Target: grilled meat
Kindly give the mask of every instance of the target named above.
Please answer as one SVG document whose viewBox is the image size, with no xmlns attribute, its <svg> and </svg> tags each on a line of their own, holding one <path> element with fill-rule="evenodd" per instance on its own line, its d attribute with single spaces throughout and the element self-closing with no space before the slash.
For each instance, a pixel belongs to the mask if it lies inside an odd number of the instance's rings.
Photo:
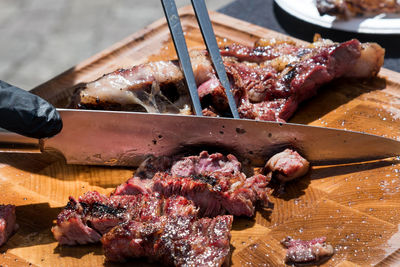
<svg viewBox="0 0 400 267">
<path fill-rule="evenodd" d="M 187 216 L 179 215 L 177 216 L 161 216 L 148 221 L 142 222 L 132 220 L 126 223 L 118 225 L 109 232 L 103 236 L 101 240 L 105 253 L 106 258 L 111 261 L 117 261 L 122 262 L 129 258 L 147 257 L 152 260 L 157 260 L 167 265 L 184 266 L 220 266 L 229 264 L 230 246 L 230 230 L 232 225 L 233 217 L 225 215 L 210 219 L 208 218 L 197 219 L 192 216 Z"/>
<path fill-rule="evenodd" d="M 210 217 L 227 213 L 238 216 L 254 216 L 255 203 L 260 202 L 263 204 L 268 204 L 268 195 L 269 189 L 266 187 L 269 181 L 269 177 L 262 175 L 256 175 L 246 179 L 246 178 L 240 175 L 224 174 L 216 172 L 200 175 L 195 175 L 184 177 L 169 174 L 165 172 L 159 172 L 151 179 L 141 179 L 137 176 L 130 179 L 125 183 L 117 187 L 113 195 L 148 194 L 152 192 L 157 192 L 167 197 L 174 195 L 181 195 L 193 201 L 200 209 L 201 216 Z"/>
<path fill-rule="evenodd" d="M 318 264 L 330 258 L 334 254 L 334 250 L 332 246 L 326 243 L 326 237 L 315 238 L 315 239 L 308 241 L 298 240 L 294 240 L 289 236 L 281 241 L 281 244 L 287 248 L 286 263 L 291 264 L 301 264 L 299 263 L 308 264 Z"/>
<path fill-rule="evenodd" d="M 150 179 L 142 179 L 136 176 L 116 188 L 114 195 L 147 194 L 154 192 L 160 193 L 167 197 L 174 195 L 181 195 L 193 201 L 200 209 L 201 216 L 211 216 L 222 215 L 226 213 L 239 216 L 254 216 L 255 203 L 268 204 L 268 190 L 267 186 L 270 178 L 261 174 L 246 178 L 246 175 L 240 171 L 241 165 L 233 155 L 229 155 L 225 157 L 219 153 L 209 155 L 206 151 L 202 151 L 199 156 L 190 156 L 174 162 L 170 168 L 164 169 L 157 173 Z"/>
<path fill-rule="evenodd" d="M 316 2 L 317 8 L 321 16 L 326 14 L 336 16 L 343 18 L 347 18 L 355 16 L 370 15 L 375 15 L 383 13 L 400 13 L 400 2 L 397 0 L 317 0 Z"/>
<path fill-rule="evenodd" d="M 200 175 L 207 172 L 219 171 L 225 173 L 230 173 L 235 174 L 240 173 L 241 164 L 234 155 L 230 154 L 225 156 L 220 153 L 215 153 L 210 155 L 205 150 L 197 156 L 191 156 L 183 158 L 177 157 L 178 158 L 164 156 L 156 158 L 151 156 L 141 163 L 135 173 L 136 177 L 151 179 L 158 171 L 168 171 L 175 175 L 181 176 Z"/>
<path fill-rule="evenodd" d="M 295 151 L 287 149 L 282 152 L 276 154 L 269 159 L 264 168 L 265 172 L 272 172 L 274 177 L 275 177 L 282 182 L 286 182 L 302 176 L 306 174 L 309 168 L 309 162 L 300 155 Z"/>
<path fill-rule="evenodd" d="M 234 155 L 228 154 L 226 157 L 220 153 L 216 153 L 209 155 L 207 151 L 203 151 L 197 156 L 192 156 L 186 157 L 173 163 L 171 170 L 171 174 L 179 176 L 190 176 L 203 175 L 207 173 L 213 172 L 217 172 L 231 174 L 240 174 L 241 164 Z"/>
<path fill-rule="evenodd" d="M 13 233 L 18 229 L 18 225 L 16 223 L 15 205 L 0 205 L 0 246 L 1 246 L 6 243 Z"/>
<path fill-rule="evenodd" d="M 248 178 L 241 171 L 241 163 L 232 155 L 225 156 L 220 153 L 208 154 L 205 150 L 197 156 L 190 156 L 178 159 L 166 157 L 150 158 L 143 163 L 134 177 L 118 187 L 110 197 L 105 196 L 94 191 L 79 197 L 78 201 L 71 197 L 67 205 L 57 217 L 57 225 L 52 228 L 53 235 L 60 245 L 72 245 L 102 242 L 107 260 L 123 262 L 130 258 L 146 257 L 169 265 L 182 266 L 219 266 L 229 264 L 230 246 L 230 231 L 234 217 L 225 214 L 253 216 L 256 203 L 268 204 L 268 190 L 267 185 L 273 172 L 283 176 L 288 179 L 302 175 L 307 171 L 308 163 L 296 152 L 288 149 L 271 158 L 264 168 L 269 172 L 268 176 L 258 174 Z M 289 249 L 288 259 L 302 261 L 324 258 L 329 252 L 329 246 L 325 246 L 319 239 L 304 243 L 288 240 L 284 243 Z M 217 216 L 213 218 L 198 218 L 201 216 Z M 325 250 L 320 252 L 320 248 Z"/>
<path fill-rule="evenodd" d="M 113 261 L 123 261 L 130 257 L 140 257 L 147 256 L 167 264 L 172 264 L 178 266 L 220 266 L 229 261 L 230 245 L 229 247 L 231 225 L 233 220 L 232 216 L 222 216 L 212 219 L 205 218 L 197 219 L 198 210 L 192 202 L 180 196 L 172 196 L 166 199 L 158 194 L 123 195 L 107 197 L 94 191 L 81 196 L 78 201 L 71 197 L 69 202 L 57 219 L 57 225 L 51 229 L 60 245 L 71 245 L 92 243 L 102 241 L 107 259 Z"/>
<path fill-rule="evenodd" d="M 61 245 L 69 245 L 84 244 L 98 242 L 103 234 L 105 234 L 115 226 L 128 220 L 145 221 L 164 215 L 168 215 L 189 214 L 196 215 L 198 211 L 192 203 L 183 197 L 177 197 L 173 196 L 167 199 L 157 194 L 147 195 L 113 196 L 107 197 L 94 191 L 81 196 L 77 202 L 72 196 L 67 205 L 57 218 L 57 225 L 51 229 L 55 238 Z"/>
<path fill-rule="evenodd" d="M 154 113 L 180 113 L 185 114 L 190 113 L 190 97 L 184 82 L 184 78 L 177 61 L 161 61 L 157 62 L 152 62 L 135 66 L 129 69 L 120 69 L 105 75 L 94 81 L 86 84 L 85 86 L 78 88 L 71 101 L 70 106 L 75 108 L 92 109 L 118 110 L 135 111 Z M 205 56 L 204 51 L 192 51 L 191 57 L 196 76 L 196 82 L 199 84 L 209 79 L 208 75 L 214 72 L 210 63 Z"/>
<path fill-rule="evenodd" d="M 361 44 L 358 40 L 352 40 L 342 43 L 334 43 L 317 36 L 313 44 L 305 46 L 297 45 L 292 41 L 268 40 L 260 40 L 252 47 L 234 44 L 220 49 L 241 117 L 260 120 L 285 121 L 290 118 L 297 108 L 299 103 L 315 95 L 319 87 L 339 77 L 351 77 L 362 78 L 375 76 L 378 72 L 383 63 L 384 51 L 379 45 L 372 43 Z M 188 114 L 190 99 L 183 81 L 183 76 L 176 62 L 164 61 L 143 64 L 126 70 L 118 70 L 86 85 L 77 92 L 72 101 L 72 106 L 82 108 L 131 110 L 153 112 L 171 112 Z M 224 89 L 217 78 L 206 51 L 191 51 L 191 58 L 199 94 L 203 108 L 203 114 L 209 116 L 228 115 L 230 112 Z"/>
<path fill-rule="evenodd" d="M 350 77 L 363 78 L 376 75 L 383 63 L 384 50 L 378 44 L 362 44 L 356 40 L 352 40 L 339 44 L 324 40 L 317 36 L 311 46 L 301 47 L 288 44 L 276 43 L 272 46 L 265 42 L 258 42 L 263 48 L 257 46 L 257 56 L 253 62 L 260 63 L 256 65 L 245 62 L 228 64 L 227 72 L 234 82 L 232 87 L 239 102 L 238 109 L 241 117 L 260 120 L 285 121 L 291 117 L 301 102 L 315 95 L 319 87 L 339 77 Z M 250 60 L 254 58 L 253 54 L 237 45 L 233 45 L 225 49 L 222 55 Z"/>
</svg>

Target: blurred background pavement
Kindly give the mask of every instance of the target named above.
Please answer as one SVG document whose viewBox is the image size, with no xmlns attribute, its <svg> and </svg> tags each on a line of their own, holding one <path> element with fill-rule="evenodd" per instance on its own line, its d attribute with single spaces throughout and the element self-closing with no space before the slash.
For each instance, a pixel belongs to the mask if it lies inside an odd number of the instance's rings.
<svg viewBox="0 0 400 267">
<path fill-rule="evenodd" d="M 0 0 L 0 79 L 24 89 L 29 90 L 46 81 L 135 32 L 164 16 L 160 0 L 48 0 L 47 0 Z M 206 0 L 208 10 L 216 10 L 228 4 L 234 0 Z M 176 0 L 178 8 L 190 4 L 190 0 Z"/>
</svg>

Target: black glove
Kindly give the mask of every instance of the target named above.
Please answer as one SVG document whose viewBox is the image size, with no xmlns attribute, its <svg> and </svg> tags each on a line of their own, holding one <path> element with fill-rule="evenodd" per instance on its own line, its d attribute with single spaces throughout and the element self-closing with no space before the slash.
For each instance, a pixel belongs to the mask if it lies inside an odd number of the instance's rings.
<svg viewBox="0 0 400 267">
<path fill-rule="evenodd" d="M 0 80 L 0 127 L 16 133 L 30 137 L 37 138 L 51 137 L 61 131 L 62 127 L 62 121 L 60 116 L 54 106 L 38 96 L 21 89 L 8 84 Z"/>
</svg>

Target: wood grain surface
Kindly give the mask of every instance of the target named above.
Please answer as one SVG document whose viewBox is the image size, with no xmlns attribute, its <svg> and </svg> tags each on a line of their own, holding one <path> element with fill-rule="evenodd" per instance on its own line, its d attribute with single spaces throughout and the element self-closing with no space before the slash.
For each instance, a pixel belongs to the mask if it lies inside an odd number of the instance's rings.
<svg viewBox="0 0 400 267">
<path fill-rule="evenodd" d="M 303 178 L 288 184 L 284 194 L 272 194 L 273 208 L 258 209 L 255 218 L 234 218 L 231 245 L 233 266 L 284 266 L 285 249 L 278 242 L 287 235 L 297 238 L 310 239 L 324 235 L 337 252 L 324 266 L 400 266 L 400 157 L 385 160 L 332 166 L 313 166 L 311 171 Z M 129 178 L 134 170 L 121 168 L 68 165 L 62 159 L 40 154 L 6 154 L 0 154 L 0 180 L 1 202 L 16 204 L 17 219 L 20 229 L 0 250 L 0 266 L 151 266 L 144 261 L 134 260 L 126 264 L 115 264 L 106 262 L 99 244 L 72 247 L 58 246 L 50 231 L 56 217 L 70 195 L 76 197 L 92 189 L 105 194 Z M 378 77 L 364 81 L 338 80 L 322 88 L 317 96 L 301 105 L 290 122 L 362 131 L 399 139 L 400 131 L 400 74 L 383 69 Z M 117 68 L 127 67 L 151 60 L 171 59 L 176 57 L 165 20 L 162 19 L 38 87 L 33 91 L 60 107 L 65 105 L 73 87 L 83 82 L 88 82 Z M 266 29 L 216 13 L 212 13 L 214 29 L 221 43 L 234 42 L 251 45 L 260 37 L 272 38 L 284 36 Z M 190 8 L 180 9 L 183 26 L 190 48 L 204 48 L 194 15 Z"/>
</svg>

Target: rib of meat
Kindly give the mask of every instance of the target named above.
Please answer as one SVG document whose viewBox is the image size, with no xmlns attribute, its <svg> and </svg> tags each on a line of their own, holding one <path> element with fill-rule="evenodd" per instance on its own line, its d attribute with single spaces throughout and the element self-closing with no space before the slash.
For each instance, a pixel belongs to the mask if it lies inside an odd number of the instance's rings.
<svg viewBox="0 0 400 267">
<path fill-rule="evenodd" d="M 385 13 L 396 13 L 400 12 L 400 2 L 396 0 L 317 0 L 316 2 L 317 8 L 321 16 L 326 14 L 340 17 L 341 18 L 347 18 L 359 15 L 375 15 Z"/>
<path fill-rule="evenodd" d="M 308 241 L 298 240 L 294 240 L 289 236 L 281 241 L 282 245 L 287 248 L 286 262 L 289 264 L 304 263 L 312 263 L 317 264 L 329 258 L 334 254 L 334 250 L 332 246 L 326 243 L 326 237 L 315 238 L 315 239 Z"/>
<path fill-rule="evenodd" d="M 285 121 L 293 115 L 299 103 L 315 95 L 319 87 L 339 77 L 351 77 L 362 78 L 375 76 L 383 64 L 384 50 L 379 45 L 372 43 L 361 44 L 358 40 L 352 40 L 342 43 L 334 43 L 317 36 L 313 43 L 309 45 L 297 45 L 293 41 L 283 40 L 259 40 L 254 47 L 233 44 L 221 49 L 223 59 L 240 115 L 243 118 L 262 120 Z M 176 63 L 171 61 L 160 61 L 143 64 L 126 70 L 121 70 L 108 74 L 97 80 L 87 84 L 76 93 L 72 106 L 82 108 L 135 110 L 151 112 L 182 112 L 188 114 L 189 98 L 183 80 L 183 75 Z M 191 51 L 191 58 L 199 94 L 203 108 L 203 114 L 209 116 L 230 115 L 229 106 L 225 94 L 225 90 L 217 79 L 206 51 Z"/>
<path fill-rule="evenodd" d="M 95 191 L 87 193 L 80 197 L 78 202 L 71 196 L 67 205 L 57 218 L 57 225 L 51 229 L 55 238 L 61 245 L 69 245 L 84 244 L 98 242 L 103 234 L 107 233 L 109 230 L 118 224 L 128 220 L 145 221 L 163 215 L 175 215 L 179 214 L 186 215 L 193 215 L 197 214 L 197 208 L 189 201 L 183 197 L 173 196 L 167 199 L 157 194 L 148 195 L 144 194 L 139 195 L 119 196 L 115 196 L 107 197 Z"/>
<path fill-rule="evenodd" d="M 13 233 L 18 229 L 18 225 L 16 223 L 15 205 L 0 205 L 0 246 L 1 246 L 6 243 Z"/>
<path fill-rule="evenodd" d="M 219 266 L 229 264 L 230 246 L 230 230 L 232 225 L 233 217 L 225 215 L 212 218 L 204 218 L 196 220 L 194 216 L 161 216 L 145 222 L 133 221 L 118 225 L 109 232 L 103 236 L 101 240 L 105 253 L 106 258 L 111 261 L 124 261 L 128 258 L 148 257 L 149 259 L 159 261 L 166 265 L 185 266 Z"/>
<path fill-rule="evenodd" d="M 269 172 L 273 172 L 273 177 L 275 177 L 282 182 L 286 182 L 302 176 L 306 174 L 309 168 L 309 162 L 305 159 L 297 152 L 290 149 L 285 149 L 284 151 L 276 154 L 268 160 L 264 168 L 265 171 Z"/>
<path fill-rule="evenodd" d="M 130 179 L 115 190 L 114 195 L 139 194 L 147 194 L 153 192 L 159 192 L 165 196 L 180 195 L 192 200 L 200 209 L 201 216 L 211 217 L 227 213 L 238 216 L 254 216 L 255 203 L 268 204 L 268 195 L 269 189 L 266 187 L 269 181 L 269 177 L 262 175 L 256 175 L 246 179 L 244 176 L 217 172 L 207 173 L 185 177 L 178 176 L 163 172 L 159 172 L 151 179 L 141 179 L 137 176 Z"/>
</svg>

